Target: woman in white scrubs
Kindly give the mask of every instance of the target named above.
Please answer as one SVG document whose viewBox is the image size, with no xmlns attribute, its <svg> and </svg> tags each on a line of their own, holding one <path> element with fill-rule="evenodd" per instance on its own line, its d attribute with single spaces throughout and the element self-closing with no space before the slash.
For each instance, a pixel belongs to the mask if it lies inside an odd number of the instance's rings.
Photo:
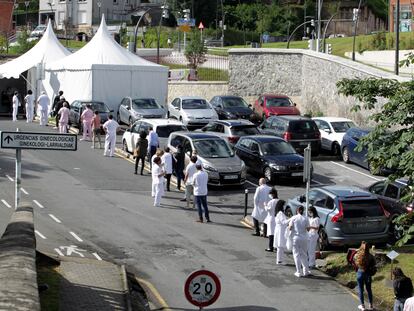
<svg viewBox="0 0 414 311">
<path fill-rule="evenodd" d="M 320 218 L 319 217 L 316 209 L 314 206 L 310 206 L 308 211 L 309 217 L 309 228 L 308 235 L 309 239 L 308 246 L 308 250 L 309 268 L 314 268 L 316 264 L 315 261 L 315 254 L 317 246 L 319 235 Z"/>
<path fill-rule="evenodd" d="M 307 232 L 309 225 L 308 219 L 304 215 L 303 217 L 304 207 L 300 205 L 297 209 L 297 215 L 293 216 L 290 220 L 289 224 L 289 228 L 292 232 L 293 236 L 293 243 L 292 250 L 295 264 L 296 268 L 295 276 L 298 277 L 306 276 L 310 275 L 309 266 L 307 255 L 308 245 L 308 236 Z"/>
<path fill-rule="evenodd" d="M 285 200 L 279 200 L 276 205 L 276 214 L 275 221 L 276 225 L 275 232 L 274 247 L 277 248 L 276 260 L 276 264 L 280 265 L 280 264 L 284 265 L 285 263 L 284 258 L 286 247 L 287 240 L 285 236 L 286 229 L 289 222 L 289 220 L 285 214 L 284 211 Z"/>
</svg>

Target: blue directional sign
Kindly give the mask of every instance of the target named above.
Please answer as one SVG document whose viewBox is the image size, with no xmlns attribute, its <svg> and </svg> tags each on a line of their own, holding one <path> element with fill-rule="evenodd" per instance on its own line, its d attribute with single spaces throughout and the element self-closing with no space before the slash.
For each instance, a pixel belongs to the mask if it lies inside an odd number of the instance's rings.
<svg viewBox="0 0 414 311">
<path fill-rule="evenodd" d="M 177 20 L 177 24 L 178 26 L 187 25 L 191 27 L 195 27 L 195 19 L 178 18 Z"/>
</svg>

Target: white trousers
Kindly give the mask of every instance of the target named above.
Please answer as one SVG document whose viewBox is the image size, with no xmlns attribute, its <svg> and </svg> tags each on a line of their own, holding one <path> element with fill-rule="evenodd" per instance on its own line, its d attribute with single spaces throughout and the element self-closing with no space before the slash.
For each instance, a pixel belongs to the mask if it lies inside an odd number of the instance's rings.
<svg viewBox="0 0 414 311">
<path fill-rule="evenodd" d="M 164 184 L 162 183 L 158 183 L 160 184 L 155 184 L 153 185 L 154 197 L 154 206 L 159 206 L 160 204 L 161 199 L 164 193 Z"/>
<path fill-rule="evenodd" d="M 12 119 L 13 121 L 17 121 L 18 106 L 14 105 L 13 104 Z"/>
<path fill-rule="evenodd" d="M 67 133 L 67 123 L 62 123 L 60 120 L 59 122 L 59 133 Z"/>
<path fill-rule="evenodd" d="M 307 255 L 308 246 L 308 242 L 307 238 L 297 237 L 295 236 L 293 239 L 293 245 L 292 250 L 295 264 L 296 268 L 296 272 L 302 275 L 307 275 L 309 272 L 309 267 Z"/>
<path fill-rule="evenodd" d="M 116 139 L 116 135 L 109 135 L 107 134 L 105 138 L 105 144 L 104 155 L 108 156 L 108 155 L 112 157 L 114 155 Z"/>
<path fill-rule="evenodd" d="M 317 246 L 318 238 L 318 234 L 309 234 L 308 253 L 309 262 L 309 266 L 311 266 L 312 267 L 316 265 L 315 258 L 315 254 Z"/>
<path fill-rule="evenodd" d="M 26 107 L 26 118 L 28 123 L 33 121 L 33 106 L 31 105 L 26 104 L 25 109 Z"/>
<path fill-rule="evenodd" d="M 88 138 L 90 141 L 92 138 L 92 123 L 88 121 L 83 121 L 83 139 L 86 140 Z"/>
<path fill-rule="evenodd" d="M 279 263 L 284 263 L 285 255 L 285 248 L 283 247 L 278 247 L 277 250 L 276 257 L 276 261 L 277 265 Z"/>
<path fill-rule="evenodd" d="M 40 110 L 40 124 L 41 126 L 45 126 L 46 125 L 48 120 L 47 115 L 47 110 L 42 110 L 44 109 Z"/>
</svg>

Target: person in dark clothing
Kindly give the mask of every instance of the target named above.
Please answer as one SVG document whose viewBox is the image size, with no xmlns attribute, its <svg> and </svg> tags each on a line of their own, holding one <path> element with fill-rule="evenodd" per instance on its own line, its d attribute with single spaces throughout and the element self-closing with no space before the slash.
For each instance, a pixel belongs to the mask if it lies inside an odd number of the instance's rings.
<svg viewBox="0 0 414 311">
<path fill-rule="evenodd" d="M 393 311 L 403 311 L 405 302 L 408 298 L 412 297 L 413 293 L 413 287 L 411 279 L 404 275 L 403 271 L 399 267 L 395 267 L 392 272 L 394 280 L 393 281 L 393 285 L 395 297 L 394 306 Z"/>
<path fill-rule="evenodd" d="M 137 174 L 139 161 L 141 160 L 141 169 L 140 174 L 143 175 L 143 172 L 145 164 L 145 158 L 147 154 L 148 145 L 148 141 L 146 138 L 147 135 L 145 131 L 140 131 L 140 136 L 136 144 L 135 149 L 136 147 L 135 158 L 135 170 L 134 174 Z"/>
<path fill-rule="evenodd" d="M 178 145 L 177 147 L 177 151 L 174 155 L 175 163 L 175 172 L 177 180 L 177 188 L 180 192 L 181 188 L 181 182 L 184 178 L 184 173 L 183 173 L 185 165 L 185 154 L 182 145 Z"/>
<path fill-rule="evenodd" d="M 63 103 L 62 99 L 63 95 L 63 91 L 60 90 L 58 94 L 55 97 L 52 106 L 53 116 L 55 116 L 56 126 L 58 129 L 59 127 L 59 119 L 60 117 L 57 112 L 63 107 Z M 64 101 L 64 98 L 63 99 Z"/>
</svg>

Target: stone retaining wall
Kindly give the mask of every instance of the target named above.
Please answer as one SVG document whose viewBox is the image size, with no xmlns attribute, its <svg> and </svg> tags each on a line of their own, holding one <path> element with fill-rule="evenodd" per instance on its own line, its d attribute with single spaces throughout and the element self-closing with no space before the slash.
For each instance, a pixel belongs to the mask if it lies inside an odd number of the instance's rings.
<svg viewBox="0 0 414 311">
<path fill-rule="evenodd" d="M 32 311 L 36 311 L 40 310 L 40 304 L 37 283 L 36 260 L 36 241 L 34 232 L 33 213 L 32 207 L 28 203 L 19 205 L 19 207 L 13 214 L 11 220 L 4 233 L 0 241 L 0 310 Z"/>
<path fill-rule="evenodd" d="M 218 95 L 224 95 L 228 94 L 228 82 L 221 82 L 199 81 L 171 81 L 168 85 L 168 101 L 169 103 L 175 98 L 179 96 L 200 96 L 208 100 L 210 100 L 213 96 Z"/>
</svg>

